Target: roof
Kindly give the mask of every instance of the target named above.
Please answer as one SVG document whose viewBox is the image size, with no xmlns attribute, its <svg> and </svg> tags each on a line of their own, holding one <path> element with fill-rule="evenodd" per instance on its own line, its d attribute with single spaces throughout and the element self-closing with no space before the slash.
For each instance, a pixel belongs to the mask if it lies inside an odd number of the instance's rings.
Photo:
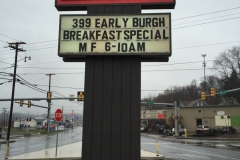
<svg viewBox="0 0 240 160">
<path fill-rule="evenodd" d="M 201 106 L 197 106 L 183 107 L 180 109 L 194 108 L 204 108 L 202 107 L 207 108 L 216 107 L 216 108 L 231 107 L 240 107 L 240 105 L 238 104 L 235 104 L 231 105 L 211 105 Z M 174 109 L 174 107 L 173 107 L 164 108 L 167 110 L 168 109 Z"/>
<path fill-rule="evenodd" d="M 191 107 L 196 106 L 194 107 L 199 106 L 207 106 L 208 104 L 204 101 L 200 99 L 196 99 L 198 100 L 186 101 L 181 101 L 179 105 L 179 106 L 184 107 Z M 201 104 L 196 104 L 199 102 Z"/>
</svg>

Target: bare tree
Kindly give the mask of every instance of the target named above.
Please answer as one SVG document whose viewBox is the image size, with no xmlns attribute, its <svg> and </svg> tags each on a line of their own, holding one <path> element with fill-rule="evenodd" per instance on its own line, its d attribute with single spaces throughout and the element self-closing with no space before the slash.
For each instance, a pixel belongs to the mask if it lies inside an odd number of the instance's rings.
<svg viewBox="0 0 240 160">
<path fill-rule="evenodd" d="M 239 77 L 240 73 L 240 46 L 235 46 L 230 49 L 224 52 L 220 53 L 220 55 L 214 60 L 214 64 L 213 69 L 217 71 L 218 75 L 219 73 L 221 77 L 225 79 L 225 78 L 229 78 L 233 72 L 236 72 L 238 75 Z"/>
</svg>

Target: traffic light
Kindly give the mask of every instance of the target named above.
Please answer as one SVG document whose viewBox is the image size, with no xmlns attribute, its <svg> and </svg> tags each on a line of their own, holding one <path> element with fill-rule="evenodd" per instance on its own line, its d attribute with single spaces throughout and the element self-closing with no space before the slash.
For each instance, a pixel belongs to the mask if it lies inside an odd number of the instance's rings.
<svg viewBox="0 0 240 160">
<path fill-rule="evenodd" d="M 32 107 L 31 106 L 31 102 L 32 101 L 28 100 L 28 108 Z"/>
<path fill-rule="evenodd" d="M 201 92 L 201 99 L 203 100 L 207 99 L 206 98 L 205 92 Z"/>
<path fill-rule="evenodd" d="M 77 93 L 77 99 L 78 97 L 77 101 L 84 101 L 84 92 L 81 92 L 81 91 Z"/>
<path fill-rule="evenodd" d="M 209 94 L 213 97 L 215 97 L 216 93 L 215 92 L 215 88 L 211 88 L 211 94 Z"/>
<path fill-rule="evenodd" d="M 20 106 L 22 107 L 23 106 L 23 102 L 25 101 L 21 100 L 20 101 Z"/>
<path fill-rule="evenodd" d="M 52 97 L 52 93 L 51 92 L 47 92 L 47 98 L 51 98 Z M 48 99 L 47 102 L 51 102 L 51 99 Z"/>
</svg>

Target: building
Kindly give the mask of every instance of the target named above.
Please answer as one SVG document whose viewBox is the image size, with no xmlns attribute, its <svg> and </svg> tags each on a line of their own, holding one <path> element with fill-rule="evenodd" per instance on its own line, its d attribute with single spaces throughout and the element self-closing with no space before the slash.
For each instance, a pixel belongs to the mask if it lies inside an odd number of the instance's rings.
<svg viewBox="0 0 240 160">
<path fill-rule="evenodd" d="M 21 124 L 23 127 L 27 127 L 27 126 L 31 128 L 36 128 L 37 124 L 37 121 L 35 119 L 31 118 L 27 118 L 20 120 L 16 120 L 14 121 L 14 125 L 13 126 L 17 128 L 20 127 Z"/>
<path fill-rule="evenodd" d="M 164 110 L 165 106 L 141 106 L 141 116 L 140 114 L 141 120 L 141 126 L 146 126 L 144 127 L 148 126 L 148 128 L 155 129 L 157 125 L 161 125 L 166 124 L 166 111 Z"/>
<path fill-rule="evenodd" d="M 232 126 L 237 129 L 240 133 L 240 105 L 221 105 L 223 106 L 216 105 L 205 105 L 201 106 L 193 105 L 194 106 L 182 107 L 179 106 L 177 110 L 178 120 L 178 124 L 182 124 L 189 132 L 195 132 L 196 129 L 198 125 L 205 125 L 210 127 L 219 126 L 219 127 L 226 126 Z M 174 116 L 175 118 L 174 111 L 174 107 L 167 107 L 169 108 L 165 108 L 166 112 L 166 123 L 169 124 L 174 122 Z M 225 115 L 225 116 L 218 115 L 219 111 L 224 111 Z M 228 114 L 231 117 L 227 118 Z"/>
</svg>

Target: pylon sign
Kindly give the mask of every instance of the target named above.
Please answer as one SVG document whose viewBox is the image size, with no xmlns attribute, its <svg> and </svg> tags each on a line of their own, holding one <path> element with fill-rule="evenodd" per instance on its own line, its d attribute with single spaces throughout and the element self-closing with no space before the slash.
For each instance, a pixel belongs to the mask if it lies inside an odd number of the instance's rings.
<svg viewBox="0 0 240 160">
<path fill-rule="evenodd" d="M 56 7 L 58 11 L 68 11 L 83 10 L 87 10 L 87 6 L 96 5 L 133 5 L 140 4 L 142 9 L 173 9 L 175 8 L 176 0 L 55 0 L 55 7 Z"/>
</svg>

